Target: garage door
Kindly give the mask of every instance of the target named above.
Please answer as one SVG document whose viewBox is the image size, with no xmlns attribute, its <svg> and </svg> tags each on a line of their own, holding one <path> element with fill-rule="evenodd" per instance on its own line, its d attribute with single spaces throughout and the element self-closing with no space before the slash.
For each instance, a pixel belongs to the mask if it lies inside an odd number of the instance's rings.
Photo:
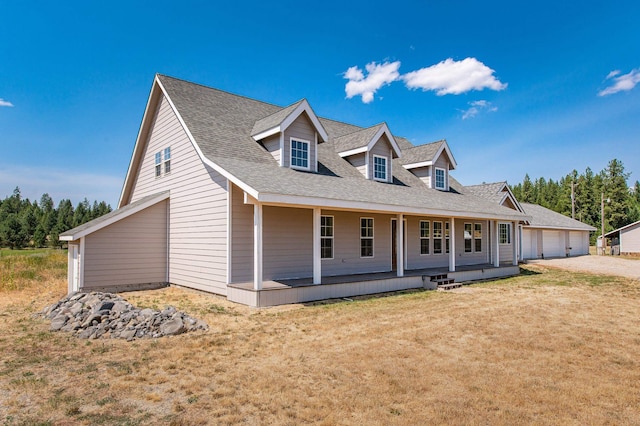
<svg viewBox="0 0 640 426">
<path fill-rule="evenodd" d="M 537 259 L 537 231 L 527 230 L 529 229 L 523 229 L 522 240 L 522 251 L 524 259 Z"/>
<path fill-rule="evenodd" d="M 589 253 L 589 245 L 588 232 L 582 231 L 570 231 L 570 239 L 571 255 L 585 255 Z"/>
<path fill-rule="evenodd" d="M 556 257 L 563 257 L 566 255 L 565 250 L 565 236 L 564 232 L 560 231 L 543 231 L 543 253 L 545 258 Z"/>
</svg>

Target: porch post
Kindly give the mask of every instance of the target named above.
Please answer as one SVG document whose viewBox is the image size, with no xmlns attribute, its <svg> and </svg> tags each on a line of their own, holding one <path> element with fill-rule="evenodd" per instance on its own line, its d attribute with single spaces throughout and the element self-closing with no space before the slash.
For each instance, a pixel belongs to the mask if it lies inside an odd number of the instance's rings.
<svg viewBox="0 0 640 426">
<path fill-rule="evenodd" d="M 513 260 L 512 264 L 515 266 L 519 265 L 518 264 L 518 253 L 519 239 L 519 235 L 517 231 L 517 222 L 513 222 L 512 229 L 513 227 L 513 232 L 514 236 L 513 241 Z"/>
<path fill-rule="evenodd" d="M 321 208 L 314 208 L 313 211 L 313 284 L 321 284 Z"/>
<path fill-rule="evenodd" d="M 263 282 L 263 243 L 262 239 L 263 215 L 263 209 L 262 204 L 256 203 L 254 206 L 254 276 L 254 290 L 261 290 Z"/>
<path fill-rule="evenodd" d="M 493 257 L 495 267 L 499 267 L 500 266 L 499 251 L 499 228 L 498 221 L 493 221 L 494 231 L 494 259 Z"/>
<path fill-rule="evenodd" d="M 404 277 L 404 233 L 403 218 L 403 214 L 398 214 L 397 217 L 396 236 L 397 234 L 396 240 L 397 242 L 396 255 L 397 277 Z"/>
<path fill-rule="evenodd" d="M 450 247 L 449 254 L 449 272 L 455 272 L 456 268 L 455 242 L 455 220 L 452 216 L 450 219 L 450 234 L 449 238 L 450 244 L 449 242 Z"/>
</svg>

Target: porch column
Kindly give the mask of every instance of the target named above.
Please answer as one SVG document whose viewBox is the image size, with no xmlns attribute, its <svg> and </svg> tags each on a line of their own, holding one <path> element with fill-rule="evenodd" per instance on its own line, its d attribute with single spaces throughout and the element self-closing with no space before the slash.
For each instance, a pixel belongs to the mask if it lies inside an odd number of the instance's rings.
<svg viewBox="0 0 640 426">
<path fill-rule="evenodd" d="M 397 237 L 396 236 L 397 245 L 396 254 L 397 276 L 400 277 L 404 277 L 404 233 L 403 218 L 403 214 L 397 214 L 397 221 L 396 231 Z"/>
<path fill-rule="evenodd" d="M 321 208 L 314 208 L 313 211 L 313 284 L 321 284 Z"/>
<path fill-rule="evenodd" d="M 262 239 L 263 229 L 263 209 L 262 204 L 256 203 L 254 206 L 254 279 L 254 290 L 261 290 L 263 282 L 263 243 Z"/>
<path fill-rule="evenodd" d="M 494 255 L 493 259 L 495 268 L 500 266 L 499 251 L 499 230 L 498 221 L 493 221 L 494 233 L 494 242 L 493 246 L 494 250 Z"/>
<path fill-rule="evenodd" d="M 449 243 L 450 247 L 449 254 L 449 272 L 455 272 L 456 268 L 455 240 L 455 219 L 450 217 L 450 227 L 449 225 L 450 230 Z"/>
<path fill-rule="evenodd" d="M 513 260 L 512 265 L 517 266 L 518 264 L 518 256 L 519 238 L 519 234 L 517 231 L 517 222 L 513 222 L 512 229 L 513 227 Z"/>
</svg>

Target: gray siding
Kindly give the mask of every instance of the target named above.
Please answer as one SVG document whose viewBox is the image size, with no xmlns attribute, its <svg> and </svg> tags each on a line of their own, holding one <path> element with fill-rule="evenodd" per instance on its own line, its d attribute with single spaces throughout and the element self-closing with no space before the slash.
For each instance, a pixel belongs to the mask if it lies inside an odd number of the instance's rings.
<svg viewBox="0 0 640 426">
<path fill-rule="evenodd" d="M 165 190 L 170 190 L 169 234 L 170 244 L 170 252 L 169 279 L 171 283 L 226 295 L 227 270 L 226 241 L 226 179 L 202 162 L 166 99 L 163 98 L 157 112 L 132 193 L 132 201 Z M 154 154 L 166 147 L 171 147 L 171 173 L 157 178 L 154 173 L 155 163 Z"/>
<path fill-rule="evenodd" d="M 268 280 L 277 279 L 311 277 L 313 273 L 313 209 L 302 209 L 265 206 L 263 210 L 263 279 Z"/>
<path fill-rule="evenodd" d="M 271 154 L 278 163 L 282 166 L 281 160 L 280 137 L 280 133 L 269 137 L 263 140 L 262 142 L 265 147 Z"/>
<path fill-rule="evenodd" d="M 515 243 L 515 236 L 514 232 L 516 228 L 512 222 L 511 224 L 511 233 L 510 244 L 499 244 L 499 259 L 500 263 L 513 262 L 513 246 Z"/>
<path fill-rule="evenodd" d="M 315 139 L 316 132 L 314 127 L 306 113 L 303 113 L 284 131 L 284 138 L 283 167 L 290 167 L 290 158 L 291 138 L 298 138 L 310 142 L 309 162 L 310 162 L 310 171 L 317 171 L 316 166 L 316 157 L 317 153 Z"/>
<path fill-rule="evenodd" d="M 90 289 L 96 287 L 156 283 L 165 283 L 167 270 L 167 201 L 162 201 L 157 204 L 95 232 L 85 237 L 84 268 L 84 289 Z"/>
<path fill-rule="evenodd" d="M 422 167 L 411 169 L 411 171 L 414 175 L 418 177 L 430 188 L 432 187 L 431 176 L 431 166 L 426 166 Z"/>
<path fill-rule="evenodd" d="M 489 245 L 488 241 L 489 231 L 489 226 L 487 221 L 477 220 L 464 220 L 460 219 L 455 221 L 455 234 L 456 262 L 456 266 L 484 264 L 482 263 L 489 263 Z M 465 252 L 464 239 L 464 224 L 469 222 L 472 226 L 472 237 L 473 237 L 474 228 L 475 224 L 480 224 L 482 227 L 482 236 L 481 251 L 479 252 L 475 251 L 475 242 L 472 238 L 472 251 L 468 253 Z"/>
<path fill-rule="evenodd" d="M 386 136 L 387 135 L 383 135 L 373 146 L 370 151 L 369 156 L 369 166 L 368 164 L 370 178 L 373 179 L 374 173 L 374 155 L 378 155 L 387 159 L 387 182 L 392 180 L 391 158 L 392 160 L 392 150 L 390 142 Z"/>
<path fill-rule="evenodd" d="M 231 237 L 231 282 L 246 282 L 253 281 L 253 205 L 248 204 L 244 204 L 244 192 L 232 184 Z"/>
<path fill-rule="evenodd" d="M 636 225 L 628 228 L 620 232 L 620 241 L 621 247 L 620 249 L 621 253 L 640 253 L 640 224 Z"/>
<path fill-rule="evenodd" d="M 322 260 L 322 276 L 329 276 L 372 272 L 391 271 L 391 218 L 396 217 L 391 215 L 335 211 L 322 211 L 322 214 L 334 216 L 334 258 Z M 374 218 L 374 258 L 360 258 L 360 217 L 369 217 Z"/>
<path fill-rule="evenodd" d="M 361 153 L 359 154 L 353 155 L 346 158 L 349 163 L 355 167 L 365 178 L 366 176 L 366 155 L 365 153 Z"/>
</svg>

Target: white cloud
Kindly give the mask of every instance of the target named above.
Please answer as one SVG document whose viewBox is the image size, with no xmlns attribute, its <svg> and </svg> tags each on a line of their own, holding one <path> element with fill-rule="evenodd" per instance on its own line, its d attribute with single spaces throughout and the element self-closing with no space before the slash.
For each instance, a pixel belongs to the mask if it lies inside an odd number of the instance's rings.
<svg viewBox="0 0 640 426">
<path fill-rule="evenodd" d="M 12 103 L 1 98 L 0 99 L 0 107 L 13 107 L 14 105 Z"/>
<path fill-rule="evenodd" d="M 633 89 L 640 81 L 640 68 L 631 70 L 628 74 L 620 75 L 620 71 L 618 70 L 611 71 L 606 78 L 608 80 L 613 79 L 613 84 L 610 86 L 602 90 L 598 94 L 598 96 L 605 96 L 617 93 L 623 91 L 629 91 Z"/>
<path fill-rule="evenodd" d="M 464 120 L 477 116 L 480 112 L 484 111 L 489 112 L 494 112 L 498 110 L 498 108 L 494 106 L 491 102 L 484 100 L 475 101 L 469 102 L 470 108 L 466 110 L 462 110 L 463 113 L 462 118 Z"/>
<path fill-rule="evenodd" d="M 459 61 L 455 61 L 450 58 L 437 64 L 405 74 L 401 78 L 409 89 L 434 90 L 438 96 L 449 94 L 461 94 L 473 90 L 482 90 L 486 88 L 498 91 L 505 89 L 508 85 L 501 82 L 493 76 L 494 70 L 488 67 L 481 62 L 474 58 L 469 58 Z"/>
<path fill-rule="evenodd" d="M 365 77 L 363 71 L 356 66 L 351 67 L 344 73 L 343 77 L 349 80 L 345 86 L 346 98 L 349 99 L 355 96 L 361 96 L 363 103 L 369 103 L 373 101 L 374 95 L 378 89 L 398 79 L 400 75 L 398 71 L 400 64 L 399 60 L 394 62 L 387 62 L 380 64 L 373 62 L 366 65 L 367 76 Z"/>
</svg>

